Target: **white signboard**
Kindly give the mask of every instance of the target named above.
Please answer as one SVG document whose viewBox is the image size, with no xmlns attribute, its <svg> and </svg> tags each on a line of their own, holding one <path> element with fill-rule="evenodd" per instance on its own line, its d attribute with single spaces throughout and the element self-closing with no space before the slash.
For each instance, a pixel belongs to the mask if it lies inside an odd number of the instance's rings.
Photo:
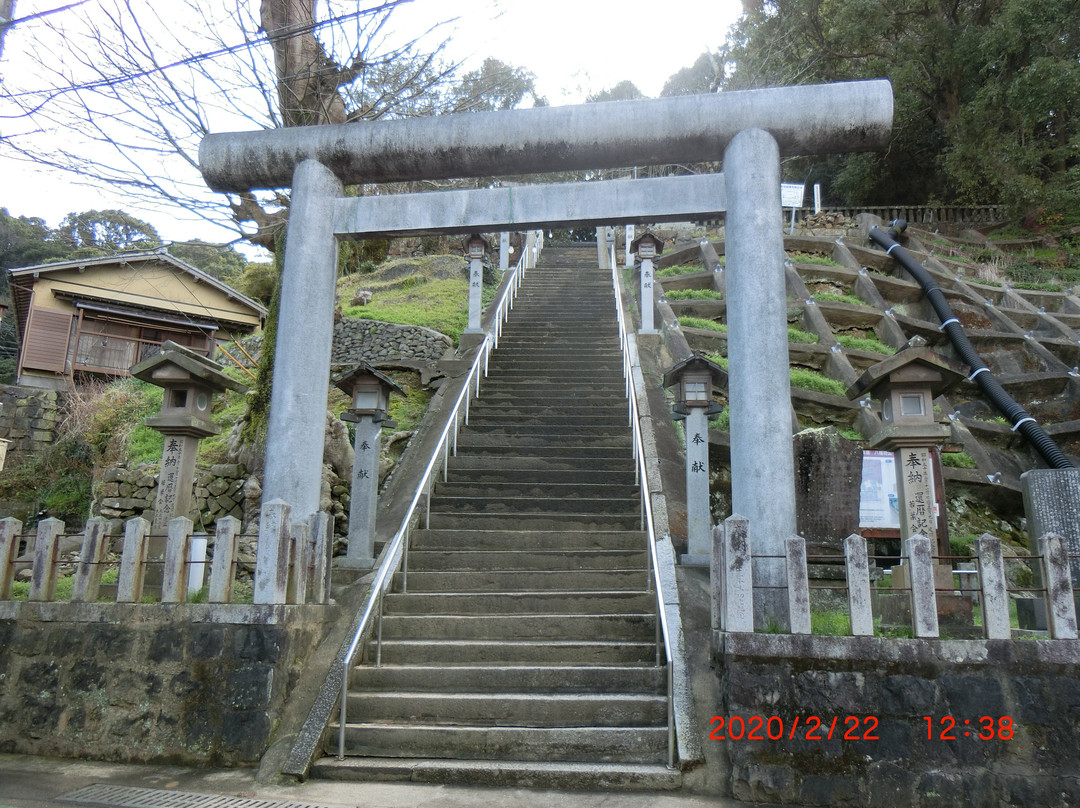
<svg viewBox="0 0 1080 808">
<path fill-rule="evenodd" d="M 900 530 L 900 509 L 895 453 L 888 451 L 864 450 L 863 459 L 862 480 L 860 490 L 860 528 L 888 528 Z"/>
<path fill-rule="evenodd" d="M 804 184 L 787 183 L 781 183 L 781 199 L 782 207 L 787 208 L 799 208 L 803 206 L 805 192 L 805 188 Z"/>
</svg>

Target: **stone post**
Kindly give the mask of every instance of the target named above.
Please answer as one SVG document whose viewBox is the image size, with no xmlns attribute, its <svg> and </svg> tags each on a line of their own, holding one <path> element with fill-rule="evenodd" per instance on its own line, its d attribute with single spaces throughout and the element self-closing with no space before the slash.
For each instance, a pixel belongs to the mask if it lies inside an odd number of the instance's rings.
<svg viewBox="0 0 1080 808">
<path fill-rule="evenodd" d="M 788 585 L 787 591 L 789 612 L 789 626 L 791 634 L 811 634 L 809 589 L 806 547 L 805 540 L 798 536 L 785 539 L 785 556 Z"/>
<path fill-rule="evenodd" d="M 509 260 L 510 254 L 510 233 L 505 231 L 500 233 L 499 266 L 500 271 L 504 272 L 508 269 L 510 264 Z"/>
<path fill-rule="evenodd" d="M 20 520 L 10 517 L 0 520 L 0 600 L 6 600 L 10 598 L 14 577 L 14 561 L 18 554 L 19 543 L 23 525 Z"/>
<path fill-rule="evenodd" d="M 336 289 L 338 243 L 334 233 L 334 199 L 343 196 L 343 185 L 328 168 L 312 159 L 304 159 L 294 170 L 281 290 L 263 488 L 263 504 L 278 500 L 288 503 L 296 518 L 307 518 L 319 509 L 325 426 Z M 264 582 L 277 579 L 268 567 L 281 557 L 277 543 L 281 537 L 274 531 L 267 532 L 265 524 L 260 527 L 257 564 L 266 570 Z"/>
<path fill-rule="evenodd" d="M 100 517 L 95 517 L 88 520 L 85 526 L 79 564 L 73 584 L 71 602 L 96 602 L 98 595 L 101 575 L 103 571 L 101 566 L 106 554 L 109 538 L 106 534 L 106 521 Z"/>
<path fill-rule="evenodd" d="M 146 562 L 148 551 L 147 540 L 150 530 L 150 523 L 142 518 L 136 517 L 126 521 L 117 590 L 117 602 L 136 603 L 141 601 L 146 573 Z"/>
<path fill-rule="evenodd" d="M 259 548 L 254 579 L 254 604 L 282 604 L 286 603 L 291 548 L 290 521 L 291 507 L 281 499 L 262 503 L 260 519 Z M 267 548 L 272 548 L 274 555 L 270 555 L 268 550 L 264 552 L 264 536 Z"/>
<path fill-rule="evenodd" d="M 56 565 L 59 541 L 65 524 L 60 520 L 55 518 L 49 518 L 39 522 L 37 526 L 33 552 L 33 561 L 31 585 L 28 597 L 28 601 L 41 601 L 48 602 L 54 600 L 57 575 Z"/>
<path fill-rule="evenodd" d="M 981 594 L 983 627 L 986 639 L 1011 639 L 1010 610 L 1001 540 L 988 534 L 984 534 L 975 541 Z"/>
<path fill-rule="evenodd" d="M 193 485 L 196 461 L 198 453 L 199 438 L 189 435 L 173 435 L 165 434 L 164 445 L 153 519 L 151 529 L 154 534 L 159 534 L 167 531 L 170 521 L 177 516 L 185 516 L 192 510 Z"/>
<path fill-rule="evenodd" d="M 1055 639 L 1077 639 L 1077 624 L 1075 604 L 1069 567 L 1068 551 L 1064 538 L 1058 534 L 1050 533 L 1039 538 L 1038 547 L 1042 560 L 1043 579 L 1046 587 L 1048 625 L 1051 637 Z"/>
<path fill-rule="evenodd" d="M 733 515 L 725 520 L 722 581 L 723 603 L 721 614 L 724 632 L 754 632 L 755 616 L 752 568 L 753 563 L 748 534 L 748 520 L 738 515 Z"/>
<path fill-rule="evenodd" d="M 187 597 L 188 567 L 190 562 L 193 522 L 182 515 L 169 521 L 162 586 L 161 603 L 182 603 Z"/>
<path fill-rule="evenodd" d="M 935 586 L 935 579 L 931 554 L 931 542 L 927 537 L 916 535 L 906 539 L 903 544 L 909 569 L 914 635 L 918 637 L 939 637 L 939 632 Z"/>
<path fill-rule="evenodd" d="M 380 423 L 375 423 L 372 415 L 362 415 L 355 423 L 354 460 L 350 501 L 348 544 L 347 554 L 340 565 L 351 568 L 371 568 L 374 563 L 374 546 L 376 529 L 377 502 L 379 479 L 378 471 L 382 431 Z"/>
<path fill-rule="evenodd" d="M 482 259 L 473 257 L 470 261 L 468 310 L 468 326 L 463 333 L 475 334 L 484 333 L 481 324 L 482 296 L 483 271 Z"/>
<path fill-rule="evenodd" d="M 330 563 L 332 550 L 334 529 L 334 521 L 332 516 L 324 511 L 319 511 L 311 517 L 311 530 L 314 542 L 314 551 L 312 585 L 309 601 L 315 604 L 325 604 L 329 601 L 331 580 L 331 568 Z"/>
<path fill-rule="evenodd" d="M 843 541 L 846 561 L 846 575 L 851 631 L 853 636 L 873 636 L 874 632 L 870 592 L 869 567 L 866 540 L 857 534 L 852 534 Z"/>
<path fill-rule="evenodd" d="M 231 603 L 235 576 L 235 563 L 241 524 L 239 520 L 231 516 L 226 516 L 218 519 L 216 523 L 216 531 L 208 597 L 210 603 Z"/>
<path fill-rule="evenodd" d="M 635 224 L 627 224 L 625 227 L 625 269 L 632 269 L 634 265 L 633 255 L 631 245 L 634 240 L 635 234 Z"/>
<path fill-rule="evenodd" d="M 778 145 L 770 134 L 758 128 L 737 133 L 725 150 L 723 166 L 729 206 L 726 223 L 729 403 L 731 422 L 732 510 L 748 518 L 750 547 L 754 553 L 755 622 L 765 626 L 769 620 L 787 628 L 786 574 L 783 557 L 785 540 L 797 533 L 794 483 L 782 217 Z"/>
<path fill-rule="evenodd" d="M 652 258 L 643 258 L 641 262 L 640 285 L 641 315 L 641 323 L 640 334 L 654 334 L 658 333 L 654 325 L 655 297 L 654 289 L 655 285 L 655 276 Z"/>
<path fill-rule="evenodd" d="M 690 408 L 685 420 L 686 436 L 686 460 L 687 556 L 683 558 L 683 563 L 706 564 L 710 562 L 712 539 L 712 521 L 710 508 L 708 422 L 707 410 L 700 407 Z"/>
<path fill-rule="evenodd" d="M 305 604 L 307 597 L 311 575 L 311 562 L 313 554 L 310 544 L 310 531 L 308 522 L 293 522 L 290 529 L 291 535 L 291 561 L 292 573 L 289 579 L 290 583 L 287 592 L 287 602 L 295 604 Z"/>
</svg>

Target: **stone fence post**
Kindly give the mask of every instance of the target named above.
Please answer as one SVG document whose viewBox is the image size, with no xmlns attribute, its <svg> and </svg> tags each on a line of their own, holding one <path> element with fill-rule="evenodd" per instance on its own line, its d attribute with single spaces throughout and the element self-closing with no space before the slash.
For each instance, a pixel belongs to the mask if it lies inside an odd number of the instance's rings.
<svg viewBox="0 0 1080 808">
<path fill-rule="evenodd" d="M 19 544 L 23 526 L 20 520 L 11 517 L 0 520 L 0 600 L 6 600 L 10 598 L 14 576 L 14 561 L 18 554 Z"/>
<path fill-rule="evenodd" d="M 54 601 L 57 578 L 57 568 L 56 564 L 60 538 L 65 524 L 57 518 L 48 518 L 38 523 L 34 545 L 31 586 L 28 598 L 31 601 Z"/>
</svg>

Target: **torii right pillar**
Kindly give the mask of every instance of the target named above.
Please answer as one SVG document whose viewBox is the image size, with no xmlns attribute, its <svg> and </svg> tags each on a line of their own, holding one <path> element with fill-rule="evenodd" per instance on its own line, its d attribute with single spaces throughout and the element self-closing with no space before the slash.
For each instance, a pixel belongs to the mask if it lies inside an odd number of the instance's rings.
<svg viewBox="0 0 1080 808">
<path fill-rule="evenodd" d="M 776 140 L 763 129 L 748 129 L 737 134 L 726 148 L 723 163 L 728 205 L 726 216 L 728 367 L 733 512 L 748 519 L 748 536 L 753 555 L 754 625 L 763 627 L 772 624 L 785 631 L 789 626 L 784 542 L 796 534 L 796 517 L 787 331 L 782 209 L 780 205 L 780 156 Z"/>
</svg>

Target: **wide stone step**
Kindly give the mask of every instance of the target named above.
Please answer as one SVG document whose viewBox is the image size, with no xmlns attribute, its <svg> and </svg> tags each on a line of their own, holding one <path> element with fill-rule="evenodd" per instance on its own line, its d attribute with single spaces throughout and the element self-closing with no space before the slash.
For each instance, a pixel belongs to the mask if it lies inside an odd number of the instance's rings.
<svg viewBox="0 0 1080 808">
<path fill-rule="evenodd" d="M 626 550 L 554 550 L 532 551 L 519 549 L 497 550 L 464 550 L 456 549 L 434 550 L 410 550 L 409 571 L 438 571 L 461 570 L 469 571 L 498 570 L 586 570 L 644 568 L 647 562 L 646 547 L 640 549 Z"/>
<path fill-rule="evenodd" d="M 653 727 L 665 723 L 667 715 L 666 697 L 652 694 L 552 694 L 508 693 L 500 694 L 478 693 L 434 694 L 397 690 L 372 692 L 350 692 L 347 703 L 347 723 L 362 722 L 366 724 L 461 726 L 542 728 L 553 727 Z"/>
<path fill-rule="evenodd" d="M 655 593 L 634 591 L 564 591 L 547 592 L 504 592 L 482 593 L 471 592 L 391 593 L 384 597 L 384 614 L 451 614 L 474 615 L 509 614 L 652 613 L 656 607 Z"/>
<path fill-rule="evenodd" d="M 456 462 L 458 458 L 451 458 L 449 466 L 449 479 L 456 481 L 450 485 L 464 485 L 501 484 L 526 487 L 534 485 L 549 486 L 591 485 L 603 484 L 636 489 L 635 476 L 632 471 L 594 470 L 573 471 L 561 469 L 507 468 L 468 468 Z"/>
<path fill-rule="evenodd" d="M 667 727 L 491 727 L 487 726 L 463 727 L 409 724 L 397 725 L 369 724 L 347 724 L 345 734 L 345 748 L 348 755 L 487 760 L 578 761 L 653 763 L 666 759 Z M 335 748 L 330 740 L 337 728 L 333 726 L 334 733 L 328 733 L 328 753 Z"/>
<path fill-rule="evenodd" d="M 487 472 L 514 469 L 520 469 L 523 465 L 527 465 L 539 472 L 545 473 L 566 472 L 587 473 L 599 471 L 626 472 L 633 473 L 633 460 L 627 452 L 620 452 L 618 457 L 612 457 L 610 451 L 600 454 L 576 451 L 542 455 L 532 451 L 528 457 L 487 453 L 463 453 L 449 458 L 449 468 L 457 470 L 481 470 Z"/>
<path fill-rule="evenodd" d="M 360 690 L 399 690 L 454 693 L 462 692 L 483 693 L 634 693 L 660 695 L 666 694 L 666 675 L 663 667 L 634 665 L 570 666 L 531 665 L 479 666 L 394 665 L 384 664 L 379 667 L 367 665 L 354 666 L 350 675 L 350 687 Z"/>
<path fill-rule="evenodd" d="M 564 529 L 544 531 L 530 531 L 513 528 L 504 530 L 460 529 L 414 529 L 410 535 L 410 554 L 414 551 L 451 549 L 458 550 L 518 550 L 522 551 L 549 550 L 634 550 L 647 546 L 644 532 L 639 530 L 640 524 L 631 530 L 609 530 L 568 531 Z"/>
<path fill-rule="evenodd" d="M 654 665 L 656 657 L 656 641 L 546 640 L 424 640 L 393 639 L 382 641 L 381 662 L 385 664 L 462 665 L 499 665 L 532 663 L 551 666 L 566 665 L 574 666 L 593 665 Z M 369 656 L 374 657 L 374 649 L 369 647 L 366 652 Z"/>
<path fill-rule="evenodd" d="M 562 530 L 574 531 L 593 530 L 640 530 L 640 516 L 636 514 L 624 514 L 581 512 L 555 512 L 535 511 L 511 514 L 505 513 L 465 513 L 439 512 L 432 510 L 427 527 L 437 529 L 496 530 L 537 530 L 541 531 Z"/>
<path fill-rule="evenodd" d="M 521 462 L 531 463 L 535 460 L 575 460 L 582 464 L 593 462 L 619 463 L 625 460 L 629 462 L 631 457 L 629 441 L 619 444 L 595 446 L 555 444 L 541 445 L 527 445 L 502 443 L 478 439 L 468 442 L 459 441 L 458 456 L 467 455 L 514 458 Z M 582 465 L 587 468 L 596 466 Z"/>
<path fill-rule="evenodd" d="M 529 482 L 500 480 L 486 483 L 473 483 L 462 481 L 436 484 L 436 496 L 499 498 L 549 498 L 565 500 L 610 499 L 635 499 L 640 496 L 638 487 L 632 484 L 622 485 L 601 482 L 602 477 L 594 476 L 592 483 L 575 482 L 571 483 L 553 482 L 549 474 L 544 480 Z M 451 479 L 459 480 L 458 474 Z"/>
<path fill-rule="evenodd" d="M 514 591 L 525 592 L 534 591 L 549 592 L 561 589 L 573 591 L 590 590 L 606 591 L 611 590 L 641 591 L 646 584 L 645 570 L 632 568 L 615 570 L 558 570 L 554 571 L 534 570 L 458 571 L 409 571 L 407 577 L 408 592 L 501 592 Z M 397 592 L 402 590 L 402 572 L 394 574 Z"/>
<path fill-rule="evenodd" d="M 583 413 L 579 408 L 575 410 L 569 409 L 561 413 L 547 411 L 537 408 L 530 408 L 532 412 L 527 412 L 521 407 L 510 408 L 490 406 L 479 408 L 471 405 L 469 427 L 479 427 L 500 426 L 510 424 L 515 428 L 556 428 L 566 426 L 581 428 L 595 428 L 616 427 L 629 430 L 626 406 L 615 406 L 607 408 L 608 414 Z"/>
<path fill-rule="evenodd" d="M 637 514 L 640 504 L 639 498 L 635 496 L 619 498 L 594 498 L 583 500 L 554 497 L 474 496 L 449 496 L 437 492 L 430 505 L 432 513 L 491 514 L 542 514 L 575 513 L 582 512 L 592 514 Z"/>
<path fill-rule="evenodd" d="M 459 435 L 459 443 L 465 436 L 504 436 L 512 439 L 544 437 L 574 442 L 591 437 L 598 439 L 617 437 L 630 437 L 631 433 L 625 418 L 618 425 L 607 425 L 564 423 L 557 426 L 537 425 L 522 423 L 516 420 L 505 419 L 495 422 L 474 422 L 471 416 L 467 428 Z"/>
<path fill-rule="evenodd" d="M 681 772 L 658 763 L 648 764 L 481 760 L 424 760 L 409 758 L 370 758 L 348 757 L 339 762 L 335 757 L 336 746 L 333 753 L 314 762 L 311 771 L 313 776 L 342 781 L 405 781 L 419 783 L 514 788 L 650 791 L 673 790 L 681 787 Z"/>
<path fill-rule="evenodd" d="M 387 639 L 494 640 L 549 640 L 554 639 L 595 640 L 648 640 L 655 636 L 654 618 L 648 614 L 621 614 L 537 615 L 519 614 L 493 615 L 385 615 L 382 619 L 382 635 L 384 643 Z"/>
<path fill-rule="evenodd" d="M 533 435 L 479 434 L 465 429 L 458 436 L 458 452 L 466 451 L 483 452 L 506 455 L 518 455 L 525 457 L 550 455 L 555 456 L 566 456 L 571 455 L 607 457 L 630 457 L 631 438 L 630 434 L 609 436 L 569 435 L 556 434 L 548 436 Z"/>
</svg>

